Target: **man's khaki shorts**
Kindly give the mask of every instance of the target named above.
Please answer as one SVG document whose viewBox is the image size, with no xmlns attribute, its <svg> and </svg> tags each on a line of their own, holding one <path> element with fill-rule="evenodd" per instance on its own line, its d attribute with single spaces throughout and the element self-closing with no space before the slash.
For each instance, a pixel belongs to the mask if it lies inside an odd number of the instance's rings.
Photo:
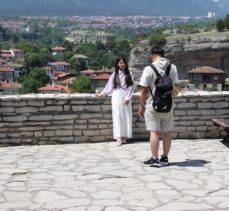
<svg viewBox="0 0 229 211">
<path fill-rule="evenodd" d="M 173 107 L 170 112 L 166 113 L 159 113 L 154 110 L 151 104 L 146 106 L 145 115 L 144 114 L 145 118 L 146 129 L 147 131 L 162 132 L 172 132 L 174 129 L 174 122 L 173 111 Z"/>
</svg>

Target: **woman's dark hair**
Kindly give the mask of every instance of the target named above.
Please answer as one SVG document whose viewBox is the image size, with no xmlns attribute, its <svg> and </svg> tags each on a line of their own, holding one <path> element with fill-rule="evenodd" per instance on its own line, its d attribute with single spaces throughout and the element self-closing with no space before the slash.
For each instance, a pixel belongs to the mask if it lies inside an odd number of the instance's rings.
<svg viewBox="0 0 229 211">
<path fill-rule="evenodd" d="M 115 64 L 115 68 L 114 83 L 114 88 L 117 88 L 118 85 L 120 85 L 119 73 L 119 69 L 118 64 L 122 59 L 126 65 L 126 67 L 124 71 L 126 84 L 127 86 L 128 87 L 132 85 L 133 85 L 133 83 L 130 73 L 128 66 L 128 64 L 125 58 L 123 57 L 121 57 L 117 59 Z"/>
<path fill-rule="evenodd" d="M 160 57 L 164 57 L 164 51 L 161 47 L 155 46 L 156 47 L 152 47 L 151 50 L 151 55 L 156 54 L 162 56 Z"/>
</svg>

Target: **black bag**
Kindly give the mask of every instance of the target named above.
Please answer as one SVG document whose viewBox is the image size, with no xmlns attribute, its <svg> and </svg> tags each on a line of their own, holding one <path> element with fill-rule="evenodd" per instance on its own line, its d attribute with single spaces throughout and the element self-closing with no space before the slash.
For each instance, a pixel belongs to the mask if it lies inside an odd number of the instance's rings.
<svg viewBox="0 0 229 211">
<path fill-rule="evenodd" d="M 152 63 L 150 66 L 154 71 L 157 76 L 157 77 L 154 84 L 155 86 L 155 90 L 153 94 L 152 91 L 150 87 L 149 86 L 150 90 L 153 100 L 153 104 L 152 105 L 155 111 L 159 112 L 166 113 L 170 111 L 172 107 L 172 96 L 173 84 L 172 80 L 169 75 L 170 70 L 171 68 L 171 64 L 169 64 L 166 70 L 164 75 L 160 75 L 158 71 L 154 65 Z"/>
</svg>

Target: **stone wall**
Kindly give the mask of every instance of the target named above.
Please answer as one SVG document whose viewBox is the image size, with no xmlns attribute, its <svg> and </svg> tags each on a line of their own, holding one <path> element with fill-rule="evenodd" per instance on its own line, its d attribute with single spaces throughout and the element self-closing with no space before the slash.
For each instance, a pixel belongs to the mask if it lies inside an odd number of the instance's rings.
<svg viewBox="0 0 229 211">
<path fill-rule="evenodd" d="M 222 138 L 225 134 L 222 128 L 217 127 L 212 124 L 212 119 L 216 118 L 220 118 L 229 119 L 229 92 L 212 92 L 200 91 L 194 92 L 188 91 L 190 92 L 185 92 L 178 94 L 181 96 L 176 97 L 175 102 L 175 112 L 174 110 L 175 118 L 175 128 L 176 132 L 175 137 L 178 138 L 192 139 L 201 138 L 205 138 L 209 139 L 214 138 Z"/>
<path fill-rule="evenodd" d="M 112 140 L 112 119 L 111 102 L 110 97 L 104 98 L 95 98 L 94 95 L 66 94 L 60 94 L 56 95 L 52 94 L 34 95 L 0 96 L 0 145 L 40 144 L 79 143 L 86 142 L 95 142 Z M 229 118 L 229 92 L 184 92 L 174 99 L 175 105 L 175 117 L 176 131 L 173 135 L 174 138 L 185 138 L 189 139 L 202 138 L 216 138 L 223 137 L 224 131 L 214 126 L 211 120 L 213 118 Z M 138 140 L 147 139 L 149 135 L 145 130 L 145 126 L 144 121 L 138 118 L 139 97 L 136 93 L 133 98 L 133 139 Z"/>
</svg>

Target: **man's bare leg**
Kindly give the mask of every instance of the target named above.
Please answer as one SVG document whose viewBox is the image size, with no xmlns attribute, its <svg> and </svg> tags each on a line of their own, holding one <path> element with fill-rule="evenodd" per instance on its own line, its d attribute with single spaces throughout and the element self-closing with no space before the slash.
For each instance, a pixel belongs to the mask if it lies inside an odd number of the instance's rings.
<svg viewBox="0 0 229 211">
<path fill-rule="evenodd" d="M 163 156 L 168 156 L 171 146 L 171 132 L 164 132 L 162 133 L 163 141 Z"/>
<path fill-rule="evenodd" d="M 158 158 L 159 144 L 159 136 L 158 132 L 151 131 L 150 134 L 150 145 L 152 156 L 153 159 L 157 159 Z"/>
</svg>

